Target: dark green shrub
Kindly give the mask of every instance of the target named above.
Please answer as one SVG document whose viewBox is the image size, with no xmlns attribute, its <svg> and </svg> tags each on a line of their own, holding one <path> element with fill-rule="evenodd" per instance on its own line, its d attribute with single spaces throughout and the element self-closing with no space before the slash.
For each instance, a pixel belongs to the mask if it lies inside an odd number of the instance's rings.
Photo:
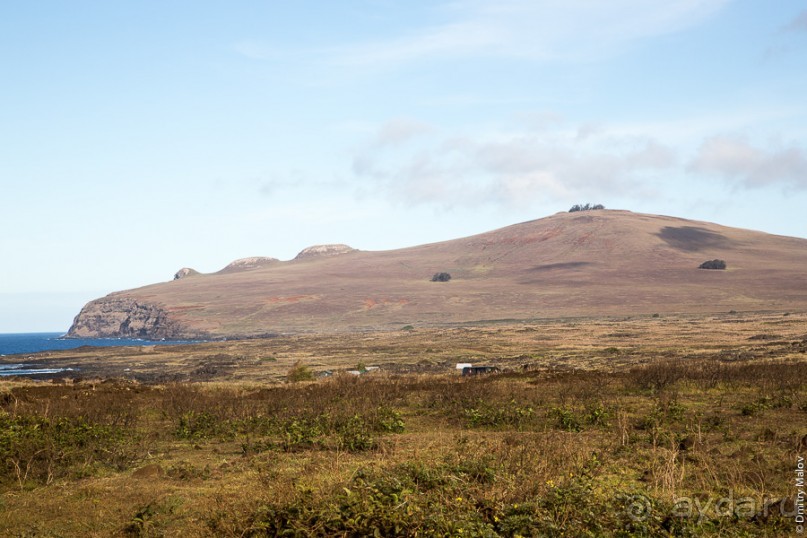
<svg viewBox="0 0 807 538">
<path fill-rule="evenodd" d="M 376 418 L 376 430 L 387 433 L 403 433 L 405 430 L 405 423 L 400 413 L 393 409 L 383 406 L 378 408 Z"/>
<path fill-rule="evenodd" d="M 549 411 L 550 416 L 555 419 L 557 427 L 562 430 L 572 432 L 579 432 L 582 428 L 580 420 L 576 415 L 573 410 L 565 407 L 554 407 Z"/>
<path fill-rule="evenodd" d="M 613 412 L 600 402 L 589 406 L 586 409 L 584 417 L 584 421 L 588 424 L 596 426 L 608 426 L 609 422 L 613 415 Z"/>
<path fill-rule="evenodd" d="M 432 278 L 431 279 L 432 282 L 446 282 L 450 281 L 452 277 L 449 273 L 445 272 L 439 272 L 435 274 L 434 274 Z"/>
<path fill-rule="evenodd" d="M 521 405 L 513 399 L 506 403 L 490 402 L 479 399 L 474 407 L 464 409 L 464 415 L 466 420 L 466 424 L 470 427 L 497 427 L 512 426 L 520 428 L 526 425 L 534 416 L 534 409 L 528 405 Z"/>
<path fill-rule="evenodd" d="M 593 204 L 587 203 L 582 205 L 580 204 L 576 204 L 571 207 L 568 212 L 575 212 L 595 210 L 601 210 L 605 209 L 604 205 L 600 204 Z"/>
<path fill-rule="evenodd" d="M 195 440 L 208 439 L 216 437 L 232 437 L 232 423 L 213 414 L 208 412 L 199 412 L 189 411 L 179 417 L 175 435 L 181 439 Z"/>
<path fill-rule="evenodd" d="M 323 433 L 317 421 L 302 419 L 294 419 L 282 425 L 280 447 L 284 452 L 294 452 L 307 449 L 315 448 L 321 444 L 321 437 Z"/>
<path fill-rule="evenodd" d="M 132 443 L 137 437 L 132 432 L 119 427 L 90 422 L 83 417 L 69 418 L 65 417 L 49 418 L 32 415 L 10 415 L 0 411 L 0 468 L 3 478 L 16 480 L 21 487 L 29 480 L 48 483 L 57 477 L 86 472 L 98 464 L 120 469 L 137 457 Z"/>
<path fill-rule="evenodd" d="M 348 420 L 346 424 L 341 427 L 338 432 L 338 444 L 339 448 L 352 452 L 357 452 L 369 450 L 377 448 L 378 444 L 372 433 L 370 425 L 359 415 L 355 415 Z"/>
<path fill-rule="evenodd" d="M 314 380 L 314 374 L 309 367 L 303 364 L 298 360 L 293 367 L 287 372 L 287 381 L 291 383 Z"/>
<path fill-rule="evenodd" d="M 727 266 L 725 260 L 715 259 L 713 260 L 705 261 L 699 267 L 699 269 L 722 270 L 725 270 Z"/>
</svg>

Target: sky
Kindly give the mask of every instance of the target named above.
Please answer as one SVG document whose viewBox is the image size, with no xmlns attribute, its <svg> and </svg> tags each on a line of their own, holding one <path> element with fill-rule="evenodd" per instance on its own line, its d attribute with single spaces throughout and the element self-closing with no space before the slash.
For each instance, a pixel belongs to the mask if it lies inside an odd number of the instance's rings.
<svg viewBox="0 0 807 538">
<path fill-rule="evenodd" d="M 361 250 L 385 250 L 461 237 L 564 211 L 576 203 L 601 203 L 610 208 L 676 216 L 807 238 L 807 1 L 779 0 L 350 0 L 132 1 L 42 0 L 35 2 L 4 2 L 0 15 L 0 332 L 66 331 L 85 302 L 111 292 L 169 280 L 181 266 L 212 273 L 238 258 L 264 255 L 288 260 L 308 245 L 344 242 Z"/>
</svg>

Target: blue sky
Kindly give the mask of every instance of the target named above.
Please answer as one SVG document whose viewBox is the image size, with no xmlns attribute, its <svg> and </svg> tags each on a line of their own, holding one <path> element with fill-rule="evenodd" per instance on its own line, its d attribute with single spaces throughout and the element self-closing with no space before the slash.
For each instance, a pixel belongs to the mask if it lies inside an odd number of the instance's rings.
<svg viewBox="0 0 807 538">
<path fill-rule="evenodd" d="M 390 249 L 464 236 L 561 211 L 578 202 L 599 202 L 609 207 L 677 216 L 807 238 L 807 5 L 804 1 L 700 0 L 448 0 L 240 1 L 10 2 L 0 7 L 0 316 L 0 332 L 65 330 L 84 302 L 109 292 L 167 280 L 182 266 L 214 272 L 236 258 L 261 255 L 287 259 L 311 244 L 338 242 L 368 250 Z"/>
</svg>

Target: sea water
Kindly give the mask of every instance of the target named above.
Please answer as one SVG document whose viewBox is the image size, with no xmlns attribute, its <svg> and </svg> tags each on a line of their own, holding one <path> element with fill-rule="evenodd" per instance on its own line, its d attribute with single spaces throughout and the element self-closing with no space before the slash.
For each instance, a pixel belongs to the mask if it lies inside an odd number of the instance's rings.
<svg viewBox="0 0 807 538">
<path fill-rule="evenodd" d="M 63 333 L 49 333 L 22 333 L 0 334 L 0 376 L 50 374 L 71 370 L 58 368 L 37 368 L 25 363 L 22 355 L 46 351 L 74 349 L 83 346 L 94 346 L 98 347 L 119 346 L 164 345 L 195 343 L 199 341 L 185 340 L 157 341 L 137 339 L 115 338 L 83 339 L 62 339 Z M 11 355 L 17 355 L 14 357 L 7 357 Z"/>
</svg>

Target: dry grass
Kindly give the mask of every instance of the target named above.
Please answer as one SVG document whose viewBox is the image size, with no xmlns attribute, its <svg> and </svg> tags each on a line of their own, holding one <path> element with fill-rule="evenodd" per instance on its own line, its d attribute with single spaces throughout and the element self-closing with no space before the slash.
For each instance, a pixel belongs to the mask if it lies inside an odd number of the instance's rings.
<svg viewBox="0 0 807 538">
<path fill-rule="evenodd" d="M 459 329 L 429 334 L 332 336 L 333 368 L 380 362 L 415 351 L 408 369 L 430 356 L 433 364 L 420 373 L 379 373 L 358 377 L 342 374 L 310 382 L 284 383 L 232 381 L 145 384 L 129 380 L 64 383 L 4 382 L 0 384 L 1 535 L 19 536 L 274 536 L 283 529 L 299 536 L 427 535 L 456 536 L 790 536 L 795 528 L 793 520 L 779 516 L 773 503 L 794 493 L 793 480 L 797 456 L 807 453 L 803 438 L 807 432 L 807 341 L 804 317 L 770 315 L 737 322 L 737 318 L 558 322 L 553 328 L 520 326 Z M 277 379 L 307 353 L 319 358 L 301 362 L 316 371 L 331 364 L 319 356 L 329 340 L 323 336 L 261 342 L 226 343 L 228 353 L 277 353 Z M 440 364 L 470 356 L 502 357 L 510 372 L 464 379 Z M 682 497 L 705 508 L 702 517 L 680 517 Z M 210 345 L 170 352 L 175 359 L 186 353 L 211 354 Z M 714 502 L 730 498 L 731 517 L 715 511 Z M 755 513 L 740 511 L 741 500 L 752 499 Z M 655 339 L 627 336 L 652 330 Z M 775 333 L 777 340 L 749 337 Z M 566 367 L 548 367 L 566 357 Z M 647 502 L 651 512 L 636 518 Z"/>
<path fill-rule="evenodd" d="M 367 366 L 378 366 L 390 373 L 446 373 L 458 362 L 489 363 L 505 368 L 554 371 L 581 370 L 613 371 L 656 361 L 660 358 L 688 360 L 693 358 L 756 359 L 797 357 L 804 348 L 790 345 L 807 337 L 807 313 L 780 313 L 732 313 L 704 316 L 685 315 L 537 320 L 533 322 L 485 324 L 439 329 L 420 328 L 383 332 L 295 335 L 264 339 L 218 342 L 197 345 L 91 348 L 43 353 L 27 357 L 23 361 L 54 367 L 74 367 L 83 380 L 121 378 L 150 383 L 163 383 L 175 381 L 223 381 L 244 383 L 285 381 L 287 372 L 298 363 L 317 373 L 353 369 L 361 363 Z"/>
</svg>

